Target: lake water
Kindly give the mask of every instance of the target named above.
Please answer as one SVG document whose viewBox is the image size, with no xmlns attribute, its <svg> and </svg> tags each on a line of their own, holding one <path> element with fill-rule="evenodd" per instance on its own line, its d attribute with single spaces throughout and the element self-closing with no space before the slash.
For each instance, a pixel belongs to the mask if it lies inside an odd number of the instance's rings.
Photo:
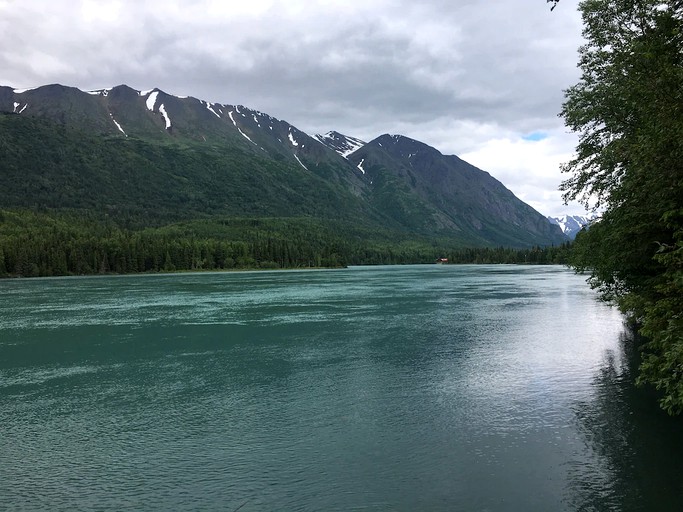
<svg viewBox="0 0 683 512">
<path fill-rule="evenodd" d="M 559 266 L 436 266 L 362 267 L 341 270 L 188 274 L 13 280 L 0 280 L 0 510 L 101 510 L 340 511 L 357 510 L 438 511 L 679 510 L 683 493 L 683 423 L 660 412 L 648 391 L 632 387 L 634 347 L 618 312 L 598 302 L 582 278 Z"/>
</svg>

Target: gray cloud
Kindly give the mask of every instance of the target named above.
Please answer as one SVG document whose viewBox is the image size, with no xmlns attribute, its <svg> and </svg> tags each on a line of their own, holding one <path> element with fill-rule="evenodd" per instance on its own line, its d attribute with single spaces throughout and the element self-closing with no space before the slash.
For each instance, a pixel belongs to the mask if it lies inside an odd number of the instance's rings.
<svg viewBox="0 0 683 512">
<path fill-rule="evenodd" d="M 446 153 L 477 153 L 500 138 L 514 139 L 535 131 L 562 133 L 562 125 L 557 116 L 562 100 L 562 90 L 577 81 L 576 50 L 580 42 L 580 22 L 576 9 L 577 0 L 564 0 L 552 14 L 543 0 L 528 2 L 487 2 L 462 0 L 413 2 L 405 0 L 378 0 L 370 2 L 279 0 L 221 1 L 76 1 L 0 0 L 0 83 L 20 88 L 57 82 L 88 89 L 125 83 L 137 88 L 159 87 L 172 94 L 190 95 L 216 102 L 243 104 L 281 118 L 312 134 L 333 129 L 369 140 L 383 133 L 400 133 L 422 140 Z M 549 214 L 562 206 L 539 203 Z M 547 175 L 559 183 L 557 168 L 547 170 Z M 504 182 L 515 192 L 513 177 Z M 571 148 L 561 147 L 557 154 L 565 155 Z"/>
</svg>

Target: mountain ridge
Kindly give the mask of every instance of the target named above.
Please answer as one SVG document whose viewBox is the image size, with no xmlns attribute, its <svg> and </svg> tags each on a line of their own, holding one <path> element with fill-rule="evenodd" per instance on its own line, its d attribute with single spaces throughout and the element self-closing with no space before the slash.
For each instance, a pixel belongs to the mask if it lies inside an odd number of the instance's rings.
<svg viewBox="0 0 683 512">
<path fill-rule="evenodd" d="M 123 85 L 90 91 L 55 84 L 24 90 L 0 87 L 0 111 L 7 117 L 1 126 L 18 151 L 8 151 L 2 167 L 10 186 L 0 193 L 0 206 L 28 207 L 37 197 L 56 208 L 75 207 L 84 203 L 97 208 L 107 207 L 107 197 L 119 198 L 113 208 L 136 209 L 125 200 L 125 184 L 116 182 L 122 171 L 137 188 L 135 197 L 147 212 L 178 210 L 177 215 L 255 214 L 268 215 L 320 215 L 423 236 L 450 237 L 462 244 L 477 246 L 507 245 L 516 247 L 558 244 L 565 240 L 559 229 L 522 201 L 489 174 L 452 155 L 444 155 L 428 145 L 403 136 L 382 135 L 369 143 L 334 131 L 312 137 L 287 122 L 241 105 L 214 103 L 195 98 L 170 95 L 157 88 L 141 91 Z M 56 138 L 62 129 L 71 130 L 64 147 L 40 158 L 31 156 L 30 130 L 38 130 L 46 141 Z M 96 157 L 88 159 L 76 148 L 79 136 Z M 135 170 L 145 169 L 154 188 L 146 188 Z M 78 163 L 78 176 L 69 178 L 68 161 Z M 29 160 L 32 171 L 28 183 L 20 170 Z M 89 180 L 99 180 L 101 193 L 87 190 Z M 68 179 L 81 184 L 80 196 L 70 188 Z M 88 176 L 91 168 L 101 169 L 100 174 Z M 121 161 L 114 167 L 107 159 Z M 49 194 L 50 187 L 62 195 Z M 31 127 L 28 118 L 39 124 Z"/>
</svg>

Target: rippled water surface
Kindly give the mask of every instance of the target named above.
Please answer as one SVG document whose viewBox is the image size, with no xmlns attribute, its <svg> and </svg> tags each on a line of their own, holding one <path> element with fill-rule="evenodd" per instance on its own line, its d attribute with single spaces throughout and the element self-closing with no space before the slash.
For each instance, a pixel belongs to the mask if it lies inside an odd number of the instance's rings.
<svg viewBox="0 0 683 512">
<path fill-rule="evenodd" d="M 0 281 L 0 509 L 17 510 L 345 510 L 522 510 L 678 510 L 683 492 L 683 424 L 660 413 L 648 391 L 632 387 L 633 346 L 617 312 L 598 302 L 581 277 L 559 267 L 492 266 L 355 267 L 346 270 L 128 276 Z"/>
</svg>

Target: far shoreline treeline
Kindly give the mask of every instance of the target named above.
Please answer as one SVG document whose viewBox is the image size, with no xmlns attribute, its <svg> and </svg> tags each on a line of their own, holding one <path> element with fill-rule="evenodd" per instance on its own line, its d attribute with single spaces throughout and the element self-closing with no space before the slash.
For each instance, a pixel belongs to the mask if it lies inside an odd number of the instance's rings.
<svg viewBox="0 0 683 512">
<path fill-rule="evenodd" d="M 357 265 L 434 263 L 443 258 L 451 264 L 479 263 L 484 264 L 567 264 L 571 246 L 569 242 L 558 246 L 517 248 L 501 247 L 461 247 L 446 239 L 423 239 L 407 234 L 363 231 L 343 224 L 309 218 L 243 218 L 201 219 L 153 228 L 122 227 L 110 220 L 71 212 L 39 212 L 24 210 L 0 210 L 0 277 L 31 277 L 195 271 L 313 268 L 335 268 Z"/>
</svg>

